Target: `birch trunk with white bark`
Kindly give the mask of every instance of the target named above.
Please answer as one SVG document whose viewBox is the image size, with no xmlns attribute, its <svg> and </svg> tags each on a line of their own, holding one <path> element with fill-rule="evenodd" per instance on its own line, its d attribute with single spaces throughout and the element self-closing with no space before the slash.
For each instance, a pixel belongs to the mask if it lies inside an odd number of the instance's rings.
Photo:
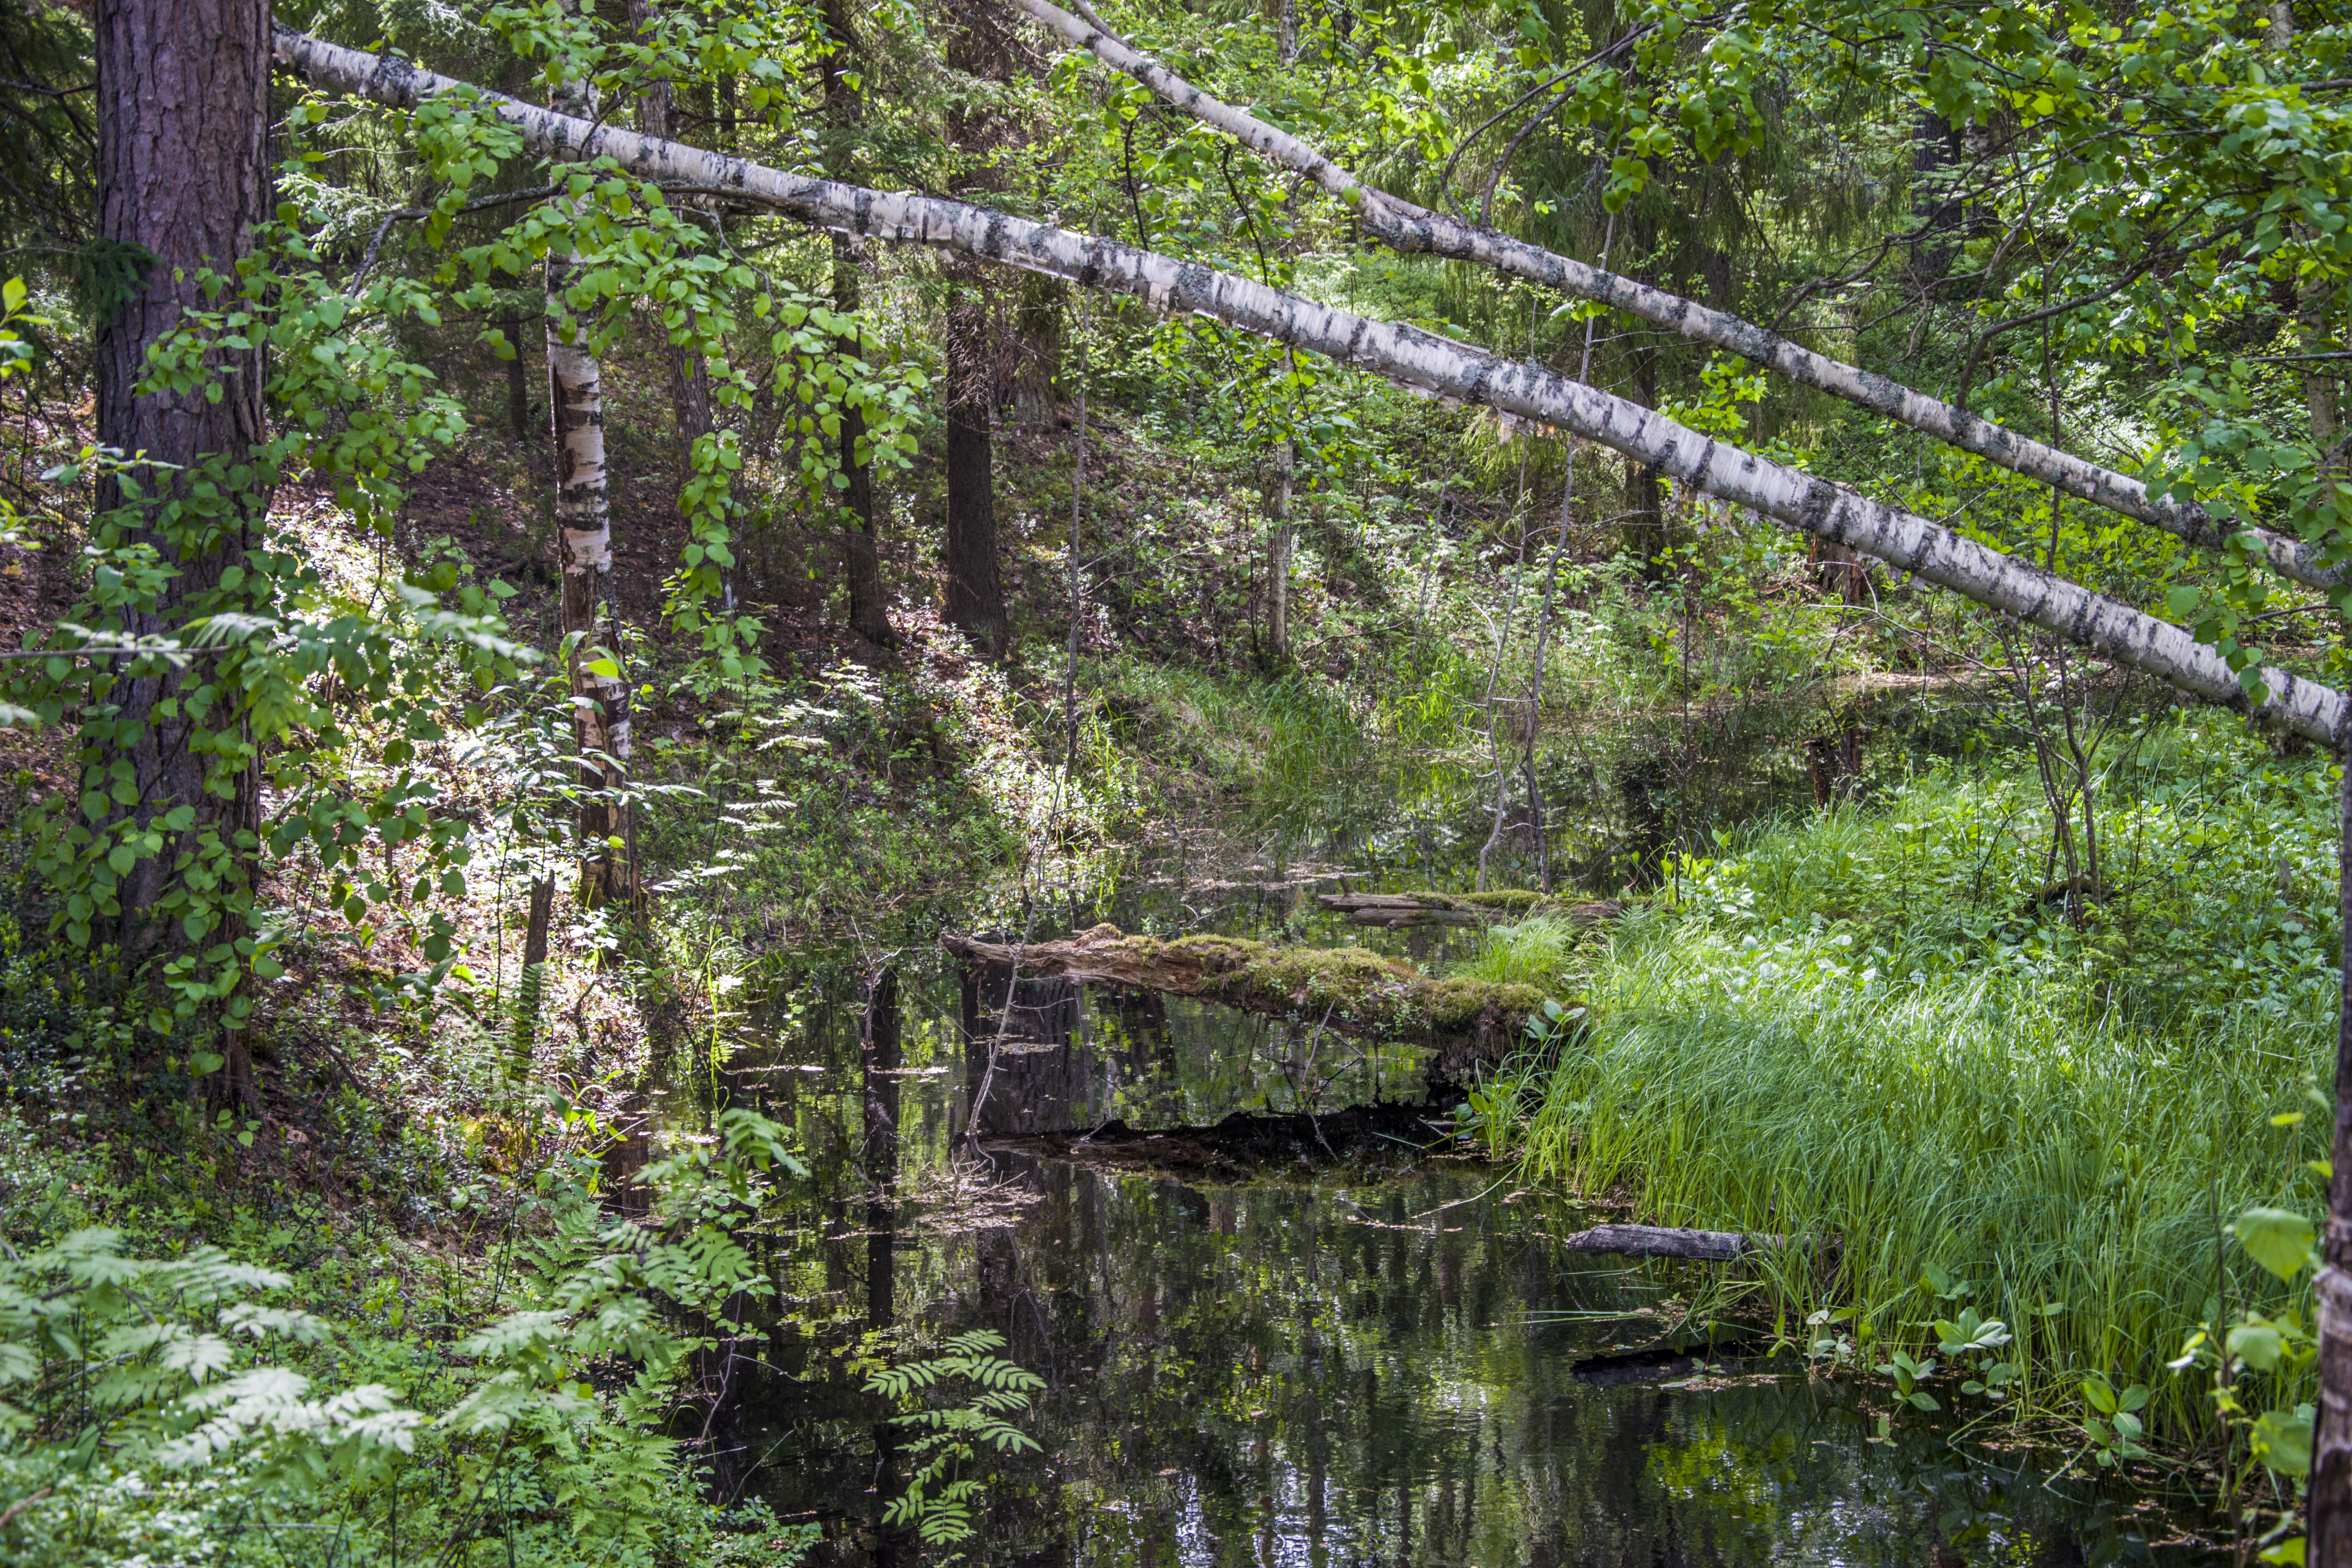
<svg viewBox="0 0 2352 1568">
<path fill-rule="evenodd" d="M 576 257 L 551 250 L 546 264 L 546 342 L 556 489 L 555 513 L 561 557 L 561 626 L 567 647 L 582 799 L 579 810 L 582 903 L 588 908 L 635 896 L 628 813 L 620 802 L 632 748 L 626 683 L 616 675 L 601 674 L 595 667 L 614 658 L 599 638 L 600 610 L 607 601 L 612 567 L 609 493 L 604 436 L 600 363 L 588 344 L 585 322 L 574 320 L 566 296 L 577 269 Z M 594 114 L 593 88 L 576 82 L 558 90 L 554 113 Z"/>
<path fill-rule="evenodd" d="M 1950 529 L 1719 441 L 1540 365 L 1513 362 L 1409 325 L 1374 321 L 1194 263 L 942 198 L 874 190 L 793 174 L 541 109 L 390 60 L 285 30 L 278 35 L 278 62 L 314 83 L 403 108 L 441 92 L 462 92 L 494 109 L 534 149 L 583 160 L 609 157 L 622 169 L 670 189 L 763 205 L 822 227 L 875 238 L 932 246 L 1136 299 L 1157 310 L 1198 314 L 1425 392 L 1533 419 L 1654 467 L 1679 484 L 1859 552 L 2210 701 L 2331 745 L 2345 700 L 2334 689 L 2268 666 L 2248 673 L 2260 697 L 2249 693 L 2221 655 L 2186 630 L 1958 535 Z"/>
<path fill-rule="evenodd" d="M 2195 504 L 2152 493 L 2144 482 L 2037 441 L 1891 379 L 1809 350 L 1755 323 L 1486 228 L 1415 205 L 1361 182 L 1307 142 L 1193 87 L 1102 28 L 1042 0 L 1012 0 L 1022 11 L 1069 43 L 1134 79 L 1163 100 L 1283 167 L 1304 174 L 1354 208 L 1366 232 L 1396 249 L 1473 261 L 1549 289 L 1610 306 L 1692 340 L 1729 353 L 2044 484 L 2178 535 L 2194 545 L 2218 549 L 2232 533 L 2250 535 L 2259 555 L 2280 575 L 2315 587 L 2334 587 L 2352 579 L 2352 567 L 2327 561 L 2320 547 L 2262 528 L 2231 529 Z"/>
</svg>

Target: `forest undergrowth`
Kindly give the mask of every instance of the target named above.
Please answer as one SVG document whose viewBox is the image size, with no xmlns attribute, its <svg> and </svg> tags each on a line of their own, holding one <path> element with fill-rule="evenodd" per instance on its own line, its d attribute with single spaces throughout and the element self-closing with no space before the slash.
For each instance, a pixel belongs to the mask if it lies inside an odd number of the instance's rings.
<svg viewBox="0 0 2352 1568">
<path fill-rule="evenodd" d="M 0 231 L 25 270 L 0 295 L 0 1551 L 39 1564 L 792 1564 L 807 1552 L 985 1556 L 990 1465 L 1023 1446 L 1034 1377 L 918 1307 L 861 1326 L 836 1283 L 785 1300 L 768 1222 L 887 1196 L 890 1178 L 818 1159 L 731 1068 L 788 981 L 821 965 L 862 1009 L 944 931 L 1042 940 L 1108 915 L 1213 941 L 1236 891 L 1306 928 L 1310 885 L 1612 902 L 1601 925 L 1534 918 L 1488 932 L 1471 975 L 1557 995 L 1523 1052 L 1473 1087 L 1462 1131 L 1539 1184 L 1759 1241 L 1715 1300 L 1896 1425 L 2060 1446 L 2065 1465 L 2182 1484 L 2283 1518 L 2311 1458 L 2313 1247 L 2332 1114 L 2336 786 L 2328 763 L 2158 695 L 2241 700 L 2274 669 L 2343 684 L 2341 382 L 2345 34 L 2291 5 L 1699 13 L 1669 5 L 1108 6 L 1135 45 L 1286 133 L 1234 144 L 1200 97 L 1092 60 L 1050 7 L 997 3 L 0 5 Z M 875 1487 L 864 1515 L 770 1507 L 712 1433 L 752 1326 L 807 1342 L 856 1408 Z M 988 245 L 870 223 L 881 190 L 991 206 Z M 1510 270 L 1382 226 L 1404 203 L 1515 239 Z M 766 199 L 807 174 L 860 192 L 857 222 Z M 1561 294 L 1562 265 L 1618 269 L 1655 294 Z M 1033 221 L 1091 237 L 1084 267 L 1046 266 Z M 424 80 L 362 50 L 489 89 L 393 102 Z M 110 150 L 138 144 L 164 162 L 129 184 Z"/>
<path fill-rule="evenodd" d="M 1937 765 L 1837 811 L 1745 826 L 1673 862 L 1654 896 L 1603 931 L 1542 918 L 1493 931 L 1470 971 L 1546 987 L 1578 1008 L 1543 1044 L 1479 1089 L 1464 1112 L 1492 1148 L 1570 1192 L 1628 1195 L 1642 1220 L 1765 1237 L 1746 1283 L 1725 1287 L 1737 1307 L 1826 1377 L 1860 1380 L 1891 1421 L 2050 1442 L 2076 1464 L 2133 1467 L 2214 1492 L 2268 1493 L 2262 1460 L 2290 1469 L 2309 1440 L 2313 1220 L 2325 1203 L 2335 1016 L 2336 770 L 2323 757 L 2279 758 L 2231 723 L 2162 719 L 2118 736 L 2102 761 L 2110 883 L 2072 910 L 2051 880 L 2048 806 L 2033 781 L 1995 757 Z"/>
</svg>

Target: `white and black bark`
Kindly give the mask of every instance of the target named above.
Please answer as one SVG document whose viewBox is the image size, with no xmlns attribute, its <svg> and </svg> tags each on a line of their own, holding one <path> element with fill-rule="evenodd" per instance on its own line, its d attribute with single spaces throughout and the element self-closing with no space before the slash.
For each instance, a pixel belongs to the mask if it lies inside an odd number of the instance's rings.
<svg viewBox="0 0 2352 1568">
<path fill-rule="evenodd" d="M 628 814 L 625 803 L 632 739 L 626 680 L 594 667 L 617 667 L 616 642 L 602 623 L 610 596 L 612 540 L 600 363 L 589 342 L 589 323 L 574 312 L 568 297 L 580 268 L 576 249 L 551 249 L 546 265 L 546 343 L 561 578 L 561 630 L 565 640 L 578 758 L 581 900 L 588 907 L 633 898 L 635 890 Z M 595 114 L 592 87 L 583 82 L 565 84 L 551 112 L 585 118 Z"/>
<path fill-rule="evenodd" d="M 314 82 L 401 106 L 440 91 L 465 90 L 491 104 L 533 147 L 577 158 L 607 157 L 642 179 L 768 206 L 823 227 L 878 239 L 929 245 L 1136 299 L 1157 310 L 1199 314 L 1425 392 L 1541 422 L 1655 468 L 1680 485 L 1856 551 L 2163 680 L 2179 690 L 2307 738 L 2332 743 L 2345 700 L 2334 689 L 2268 666 L 2249 672 L 2250 691 L 2221 655 L 2187 630 L 1961 536 L 1950 529 L 1720 441 L 1538 364 L 1516 363 L 1406 324 L 1376 321 L 1198 264 L 943 198 L 875 190 L 796 174 L 544 110 L 372 56 L 289 32 L 278 36 L 279 61 Z"/>
<path fill-rule="evenodd" d="M 1485 227 L 1416 205 L 1361 182 L 1309 144 L 1196 89 L 1112 35 L 1043 0 L 1011 0 L 1052 32 L 1136 80 L 1165 100 L 1352 205 L 1366 232 L 1395 249 L 1472 261 L 1550 289 L 1610 306 L 1691 340 L 1728 353 L 2072 495 L 2171 532 L 2198 546 L 2218 548 L 2234 532 L 2248 537 L 2256 553 L 2283 576 L 2314 586 L 2332 587 L 2352 579 L 2352 568 L 2327 560 L 2322 547 L 2259 527 L 2233 530 L 2194 503 L 2151 492 L 2144 482 L 2037 441 L 1889 378 L 1832 359 L 1745 320 Z"/>
<path fill-rule="evenodd" d="M 1294 481 L 1294 442 L 1286 437 L 1276 444 L 1274 483 L 1269 509 L 1270 532 L 1267 555 L 1268 591 L 1267 656 L 1276 665 L 1288 661 L 1289 653 L 1289 582 L 1296 533 L 1291 514 Z"/>
</svg>

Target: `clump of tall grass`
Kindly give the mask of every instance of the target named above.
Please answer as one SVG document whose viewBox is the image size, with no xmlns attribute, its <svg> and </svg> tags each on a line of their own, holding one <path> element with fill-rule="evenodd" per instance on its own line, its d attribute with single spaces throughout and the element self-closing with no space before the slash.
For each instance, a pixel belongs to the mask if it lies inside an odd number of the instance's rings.
<svg viewBox="0 0 2352 1568">
<path fill-rule="evenodd" d="M 1959 1313 L 1921 1283 L 1937 1274 L 1974 1287 L 1965 1302 L 2011 1325 L 2028 1376 L 2064 1397 L 2090 1372 L 2151 1387 L 2159 1416 L 2179 1429 L 2204 1396 L 2161 1373 L 2192 1326 L 2249 1305 L 2278 1302 L 2281 1289 L 2221 1240 L 2221 1226 L 2250 1204 L 2313 1208 L 2324 1121 L 2274 1129 L 2272 1116 L 2305 1108 L 2301 1086 L 2331 1058 L 2330 1022 L 2316 1006 L 2302 1016 L 2221 1015 L 2210 1032 L 2170 1037 L 2131 1026 L 2070 993 L 1997 972 L 1920 981 L 1869 968 L 1835 932 L 1758 944 L 1704 923 L 1653 916 L 1633 921 L 1588 993 L 1592 1028 L 1565 1053 L 1530 1130 L 1527 1156 L 1536 1170 L 1586 1192 L 1632 1188 L 1644 1216 L 1658 1223 L 1841 1240 L 1833 1271 L 1789 1270 L 1790 1324 L 1819 1310 L 1853 1307 L 1854 1329 L 1883 1345 L 1934 1345 L 1927 1321 Z"/>
<path fill-rule="evenodd" d="M 1475 972 L 1490 978 L 1559 963 L 1591 1012 L 1544 1084 L 1525 1149 L 1533 1171 L 1586 1192 L 1628 1191 L 1652 1222 L 1839 1241 L 1834 1264 L 1770 1263 L 1791 1340 L 1852 1334 L 1861 1362 L 1896 1347 L 1934 1353 L 1932 1321 L 1971 1307 L 2015 1331 L 2013 1408 L 2079 1411 L 2085 1377 L 2148 1386 L 2153 1427 L 2182 1437 L 2210 1419 L 2204 1384 L 2163 1370 L 2198 1324 L 2299 1304 L 2231 1241 L 2225 1227 L 2251 1205 L 2318 1213 L 2329 1116 L 2313 1106 L 2332 1068 L 2336 978 L 2328 962 L 2332 795 L 2324 761 L 2284 769 L 2180 747 L 2106 815 L 2115 888 L 2078 930 L 2044 899 L 2030 785 L 1994 774 L 1924 778 L 1883 804 L 1761 830 L 1683 875 L 1581 962 L 1541 922 L 1492 935 Z M 1809 1330 L 1806 1317 L 1851 1309 L 1851 1322 Z M 2271 1405 L 2310 1396 L 2301 1384 L 2269 1390 Z"/>
<path fill-rule="evenodd" d="M 1486 931 L 1475 955 L 1455 968 L 1454 973 L 1498 984 L 1525 984 L 1557 994 L 1570 984 L 1580 953 L 1590 953 L 1596 940 L 1596 930 L 1589 923 L 1579 925 L 1561 916 L 1538 915 L 1514 924 L 1491 927 Z"/>
</svg>

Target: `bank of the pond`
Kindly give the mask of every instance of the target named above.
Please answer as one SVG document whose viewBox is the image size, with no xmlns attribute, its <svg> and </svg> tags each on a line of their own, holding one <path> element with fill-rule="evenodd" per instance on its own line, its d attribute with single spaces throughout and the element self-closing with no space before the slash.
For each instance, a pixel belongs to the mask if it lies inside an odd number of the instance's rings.
<svg viewBox="0 0 2352 1568">
<path fill-rule="evenodd" d="M 2324 762 L 2254 766 L 2158 735 L 2116 781 L 2102 819 L 2116 870 L 2078 921 L 2039 897 L 2047 870 L 2022 783 L 1954 773 L 1915 782 L 1882 805 L 1758 832 L 1715 859 L 1683 863 L 1657 897 L 1601 933 L 1571 932 L 1536 921 L 1494 932 L 1475 968 L 1487 978 L 1534 982 L 1561 971 L 1591 1011 L 1551 1061 L 1519 1071 L 1525 1158 L 1533 1173 L 1579 1192 L 1628 1192 L 1653 1223 L 1843 1238 L 1835 1267 L 1766 1263 L 1759 1271 L 1781 1329 L 1826 1363 L 1874 1372 L 1897 1350 L 1938 1365 L 1920 1391 L 1969 1413 L 2063 1419 L 2095 1447 L 2109 1434 L 2097 1384 L 2148 1391 L 2141 1417 L 2157 1444 L 2204 1443 L 2210 1434 L 2212 1359 L 2170 1370 L 2200 1324 L 2245 1326 L 2251 1313 L 2284 1328 L 2286 1352 L 2270 1366 L 2266 1335 L 2241 1336 L 2234 1374 L 2249 1414 L 2273 1410 L 2289 1429 L 2313 1388 L 2295 1328 L 2309 1321 L 2308 1271 L 2295 1271 L 2291 1221 L 2254 1221 L 2289 1237 L 2279 1279 L 2236 1231 L 2250 1208 L 2320 1214 L 2336 1004 L 2331 772 Z M 1955 1354 L 1948 1331 L 1971 1309 L 2007 1333 Z M 2292 1437 L 2273 1430 L 2240 1452 L 2293 1468 Z M 1493 1118 L 1512 1102 L 1492 1086 L 1474 1104 Z"/>
</svg>

